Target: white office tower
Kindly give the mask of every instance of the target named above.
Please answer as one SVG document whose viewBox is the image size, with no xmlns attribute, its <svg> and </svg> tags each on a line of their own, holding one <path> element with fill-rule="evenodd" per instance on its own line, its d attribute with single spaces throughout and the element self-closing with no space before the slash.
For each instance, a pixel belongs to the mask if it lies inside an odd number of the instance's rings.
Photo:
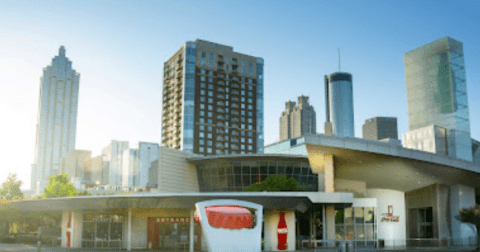
<svg viewBox="0 0 480 252">
<path fill-rule="evenodd" d="M 122 186 L 125 186 L 141 188 L 147 187 L 148 182 L 149 178 L 149 171 L 152 165 L 152 161 L 158 160 L 159 154 L 159 144 L 155 143 L 143 142 L 139 142 L 137 149 L 128 149 L 124 151 L 123 158 L 124 158 L 123 165 L 123 171 Z"/>
<path fill-rule="evenodd" d="M 353 100 L 352 79 L 352 75 L 348 73 L 337 72 L 326 76 L 325 77 L 325 102 L 326 112 L 325 135 L 330 135 L 350 137 L 354 137 L 354 123 Z"/>
<path fill-rule="evenodd" d="M 129 144 L 128 141 L 120 141 L 112 140 L 110 144 L 102 150 L 102 154 L 104 157 L 103 161 L 109 163 L 105 166 L 108 167 L 106 172 L 105 170 L 106 179 L 105 183 L 109 185 L 116 186 L 121 186 L 122 184 L 123 159 L 124 151 L 128 149 Z"/>
<path fill-rule="evenodd" d="M 41 194 L 44 188 L 48 183 L 48 177 L 60 173 L 60 159 L 70 150 L 76 149 L 75 148 L 77 110 L 78 104 L 79 82 L 80 74 L 72 69 L 72 62 L 65 55 L 65 49 L 62 45 L 59 50 L 59 55 L 54 57 L 51 64 L 43 69 L 43 75 L 40 79 L 40 88 L 38 112 L 36 130 L 35 160 L 32 169 L 31 189 L 36 191 L 36 194 Z"/>
</svg>

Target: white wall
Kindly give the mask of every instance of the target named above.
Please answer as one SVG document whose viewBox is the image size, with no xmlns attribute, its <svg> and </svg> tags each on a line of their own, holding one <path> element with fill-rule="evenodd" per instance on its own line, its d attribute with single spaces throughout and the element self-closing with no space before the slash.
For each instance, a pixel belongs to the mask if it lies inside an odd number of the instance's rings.
<svg viewBox="0 0 480 252">
<path fill-rule="evenodd" d="M 288 247 L 286 251 L 295 251 L 296 247 L 296 234 L 295 211 L 293 210 L 275 210 L 271 209 L 265 210 L 264 221 L 264 251 L 279 251 L 277 248 L 278 242 L 277 231 L 278 225 L 280 218 L 280 212 L 285 212 L 285 221 L 286 219 L 288 233 L 287 238 L 287 245 Z"/>
<path fill-rule="evenodd" d="M 197 155 L 187 152 L 177 150 L 162 146 L 159 149 L 158 180 L 158 188 L 159 192 L 164 193 L 171 192 L 171 193 L 194 192 L 199 192 L 196 166 L 186 161 L 186 158 L 198 156 Z"/>
<path fill-rule="evenodd" d="M 73 212 L 73 216 L 72 220 L 73 224 L 71 230 L 72 234 L 71 241 L 71 248 L 79 248 L 81 247 L 81 243 L 83 223 L 83 213 L 81 212 Z M 61 246 L 66 248 L 67 244 L 67 235 L 66 237 L 67 228 L 69 217 L 70 211 L 64 211 L 62 214 L 61 235 Z"/>
<path fill-rule="evenodd" d="M 452 238 L 457 239 L 463 239 L 466 244 L 468 241 L 467 237 L 475 236 L 473 229 L 467 224 L 462 223 L 455 218 L 455 216 L 459 215 L 459 211 L 460 209 L 473 207 L 475 204 L 475 188 L 462 185 L 459 184 L 450 186 L 450 204 L 451 224 Z"/>
<path fill-rule="evenodd" d="M 406 234 L 406 224 L 405 201 L 405 193 L 400 191 L 385 189 L 367 189 L 367 197 L 377 199 L 377 215 L 376 213 L 377 221 L 377 238 L 385 240 L 385 246 L 389 246 L 393 245 L 393 240 L 395 245 L 400 245 L 405 244 Z M 399 222 L 382 222 L 382 214 L 388 214 L 388 208 L 390 205 L 393 206 L 393 216 L 399 216 Z"/>
</svg>

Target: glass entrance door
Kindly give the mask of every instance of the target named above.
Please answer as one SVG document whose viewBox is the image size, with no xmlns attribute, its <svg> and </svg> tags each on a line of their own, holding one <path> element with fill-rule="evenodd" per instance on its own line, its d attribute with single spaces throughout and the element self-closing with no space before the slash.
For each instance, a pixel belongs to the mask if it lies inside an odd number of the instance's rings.
<svg viewBox="0 0 480 252">
<path fill-rule="evenodd" d="M 159 249 L 170 250 L 181 249 L 188 248 L 189 236 L 189 223 L 158 223 L 159 234 L 158 247 Z"/>
</svg>

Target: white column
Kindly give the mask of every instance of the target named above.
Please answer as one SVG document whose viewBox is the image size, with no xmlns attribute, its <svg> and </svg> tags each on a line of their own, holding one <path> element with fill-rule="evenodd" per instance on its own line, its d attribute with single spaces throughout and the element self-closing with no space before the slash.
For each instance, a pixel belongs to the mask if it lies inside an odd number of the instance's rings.
<svg viewBox="0 0 480 252">
<path fill-rule="evenodd" d="M 189 251 L 192 252 L 194 251 L 194 213 L 195 209 L 191 210 L 190 211 L 190 230 L 189 247 Z"/>
<path fill-rule="evenodd" d="M 74 248 L 75 246 L 74 241 L 75 241 L 74 237 L 75 227 L 75 215 L 73 211 L 72 210 L 71 226 L 71 230 L 70 234 L 71 240 L 71 245 L 70 243 L 71 248 Z"/>
<path fill-rule="evenodd" d="M 128 223 L 127 240 L 127 251 L 131 251 L 131 246 L 132 248 L 131 243 L 132 239 L 131 238 L 131 234 L 132 220 L 131 209 L 128 209 Z"/>
</svg>

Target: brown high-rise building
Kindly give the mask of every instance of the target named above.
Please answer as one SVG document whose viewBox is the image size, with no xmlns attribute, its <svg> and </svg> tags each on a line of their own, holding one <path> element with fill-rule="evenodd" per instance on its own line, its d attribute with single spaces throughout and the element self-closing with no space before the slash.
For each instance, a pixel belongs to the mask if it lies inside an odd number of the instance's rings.
<svg viewBox="0 0 480 252">
<path fill-rule="evenodd" d="M 279 134 L 280 141 L 298 137 L 305 135 L 312 134 L 316 134 L 316 113 L 313 107 L 308 102 L 309 96 L 299 96 L 298 99 L 298 106 L 295 102 L 291 101 L 286 102 L 286 109 L 282 113 L 279 120 L 280 125 Z"/>
<path fill-rule="evenodd" d="M 232 47 L 197 39 L 193 42 L 187 42 L 164 63 L 163 102 L 162 131 L 162 145 L 168 147 L 205 155 L 237 153 L 263 153 L 263 60 L 264 59 L 234 52 Z"/>
<path fill-rule="evenodd" d="M 397 124 L 397 117 L 375 117 L 370 119 L 365 120 L 365 122 L 362 127 L 362 133 L 364 139 L 379 140 L 387 138 L 398 139 Z"/>
</svg>

